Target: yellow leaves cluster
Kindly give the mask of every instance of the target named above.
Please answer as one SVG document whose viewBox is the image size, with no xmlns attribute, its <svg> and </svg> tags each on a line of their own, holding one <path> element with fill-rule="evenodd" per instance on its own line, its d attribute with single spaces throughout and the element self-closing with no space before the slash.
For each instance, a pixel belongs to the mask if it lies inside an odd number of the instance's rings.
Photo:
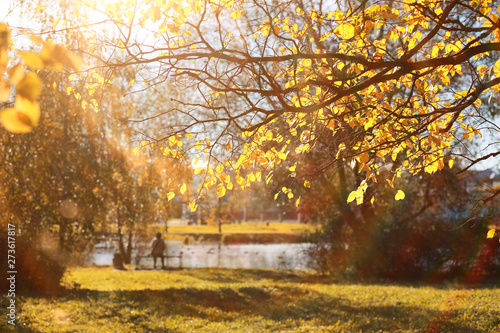
<svg viewBox="0 0 500 333">
<path fill-rule="evenodd" d="M 343 39 L 346 40 L 350 39 L 354 37 L 356 32 L 354 27 L 351 23 L 345 22 L 347 23 L 342 23 L 335 28 L 334 32 L 337 36 L 338 37 Z"/>
<path fill-rule="evenodd" d="M 30 100 L 19 95 L 16 99 L 14 108 L 5 109 L 0 112 L 0 120 L 5 128 L 9 131 L 13 133 L 26 133 L 31 131 L 38 123 L 40 116 L 40 111 L 38 103 Z"/>
<path fill-rule="evenodd" d="M 363 180 L 356 190 L 351 192 L 348 197 L 347 202 L 348 203 L 352 202 L 355 200 L 358 205 L 364 202 L 364 194 L 368 186 L 366 180 Z"/>
<path fill-rule="evenodd" d="M 35 73 L 31 72 L 24 74 L 24 68 L 18 64 L 9 71 L 10 77 L 9 83 L 16 87 L 16 98 L 14 108 L 5 109 L 0 111 L 0 120 L 7 130 L 14 133 L 26 133 L 31 131 L 38 123 L 40 116 L 40 111 L 39 106 L 36 100 L 40 94 L 41 90 L 41 80 Z M 1 100 L 8 100 L 10 93 L 10 86 L 3 83 L 0 93 Z"/>
<path fill-rule="evenodd" d="M 398 176 L 405 170 L 411 173 L 422 171 L 433 173 L 445 167 L 445 151 L 449 149 L 457 129 L 453 126 L 464 121 L 452 112 L 436 116 L 438 110 L 450 109 L 471 92 L 454 92 L 450 88 L 454 83 L 456 74 L 462 75 L 462 65 L 453 65 L 406 70 L 403 63 L 386 72 L 395 77 L 385 82 L 374 80 L 372 84 L 365 84 L 376 76 L 383 77 L 381 67 L 373 66 L 393 62 L 411 53 L 424 39 L 435 25 L 419 10 L 415 10 L 415 1 L 403 1 L 396 8 L 376 2 L 357 12 L 335 10 L 324 14 L 314 10 L 306 12 L 303 7 L 297 7 L 291 17 L 269 16 L 255 25 L 254 44 L 276 45 L 275 55 L 295 55 L 293 63 L 277 66 L 276 83 L 283 90 L 286 107 L 292 111 L 279 116 L 288 123 L 288 128 L 279 132 L 269 124 L 251 132 L 244 132 L 242 137 L 248 141 L 240 154 L 235 154 L 230 164 L 219 164 L 196 169 L 194 173 L 201 176 L 201 188 L 216 189 L 219 198 L 232 188 L 229 171 L 235 184 L 245 188 L 262 176 L 248 170 L 258 168 L 267 172 L 266 183 L 270 183 L 273 169 L 284 161 L 311 151 L 315 145 L 317 129 L 323 129 L 333 136 L 351 131 L 362 133 L 355 139 L 337 143 L 335 159 L 351 164 L 370 181 L 375 182 L 379 175 L 378 164 L 402 161 L 402 167 L 395 172 Z M 157 33 L 166 35 L 182 46 L 192 37 L 185 19 L 190 15 L 204 11 L 219 19 L 225 15 L 236 21 L 245 15 L 243 1 L 208 2 L 163 0 L 146 2 L 147 8 L 139 22 L 152 21 L 158 28 Z M 474 37 L 459 38 L 446 31 L 431 40 L 408 60 L 408 64 L 459 54 L 466 44 L 474 45 Z M 213 142 L 208 139 L 199 138 L 192 146 L 200 153 L 209 154 L 213 151 L 232 152 L 233 146 L 231 138 Z M 322 52 L 315 42 L 318 37 L 320 42 L 333 39 L 338 57 L 317 57 Z M 422 0 L 418 2 L 436 16 L 441 16 L 446 5 L 439 1 Z M 473 7 L 496 23 L 499 17 L 491 12 L 489 1 L 474 1 Z M 491 70 L 482 64 L 477 67 L 479 77 L 500 77 L 500 59 Z M 349 195 L 348 202 L 362 203 L 368 185 L 368 180 Z M 184 145 L 179 137 L 170 137 L 164 153 L 173 155 Z M 325 106 L 325 101 L 355 86 L 364 87 Z M 463 137 L 468 140 L 480 134 L 475 128 L 464 125 Z M 134 18 L 132 14 L 109 6 L 128 21 Z M 28 53 L 25 60 L 35 67 L 40 59 Z M 215 105 L 218 93 L 211 93 L 209 105 Z M 394 198 L 402 201 L 406 195 L 399 189 Z M 294 194 L 285 187 L 282 191 L 290 200 Z M 232 32 L 221 32 L 222 39 L 232 37 Z M 411 98 L 399 97 L 409 91 L 415 92 Z M 496 29 L 494 37 L 500 41 L 500 29 Z M 478 26 L 488 21 L 478 16 Z M 321 31 L 322 36 L 312 36 L 312 31 Z M 292 173 L 297 172 L 294 166 L 288 170 Z M 403 71 L 402 77 L 397 76 L 398 71 Z M 307 180 L 303 186 L 311 187 Z M 500 90 L 500 85 L 492 90 Z M 316 127 L 308 126 L 314 122 Z"/>
<path fill-rule="evenodd" d="M 55 44 L 51 41 L 44 41 L 37 38 L 33 38 L 36 42 L 41 43 L 43 47 L 39 54 L 34 52 L 19 52 L 26 66 L 34 70 L 42 69 L 49 67 L 57 71 L 61 71 L 65 67 L 74 70 L 79 70 L 83 62 L 82 58 L 76 55 L 60 45 Z"/>
<path fill-rule="evenodd" d="M 9 99 L 11 91 L 11 87 L 15 87 L 16 94 L 14 107 L 0 111 L 0 121 L 7 130 L 14 133 L 26 133 L 31 131 L 38 123 L 40 116 L 39 104 L 36 100 L 40 95 L 42 86 L 42 82 L 38 75 L 32 71 L 25 72 L 25 66 L 33 70 L 38 70 L 49 67 L 59 72 L 65 66 L 76 71 L 81 66 L 82 62 L 81 58 L 75 55 L 60 45 L 55 45 L 50 41 L 44 41 L 38 38 L 31 38 L 36 42 L 43 45 L 42 49 L 40 53 L 19 51 L 17 52 L 21 57 L 23 64 L 19 63 L 14 65 L 8 72 L 9 80 L 5 81 L 2 74 L 0 81 L 0 102 Z M 3 74 L 7 68 L 9 60 L 7 54 L 10 47 L 10 29 L 6 24 L 0 23 L 0 73 Z"/>
<path fill-rule="evenodd" d="M 189 207 L 191 212 L 193 212 L 197 210 L 198 204 L 197 200 L 196 199 L 192 199 L 189 203 Z"/>
</svg>

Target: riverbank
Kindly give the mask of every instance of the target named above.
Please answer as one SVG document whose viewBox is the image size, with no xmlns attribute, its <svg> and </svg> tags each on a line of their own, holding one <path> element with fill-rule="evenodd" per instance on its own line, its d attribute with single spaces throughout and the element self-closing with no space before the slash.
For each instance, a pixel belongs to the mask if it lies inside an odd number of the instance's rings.
<svg viewBox="0 0 500 333">
<path fill-rule="evenodd" d="M 184 244 L 203 243 L 221 243 L 225 245 L 244 244 L 262 244 L 285 243 L 300 243 L 304 241 L 304 235 L 296 233 L 226 233 L 222 234 L 216 233 L 178 233 L 169 235 L 168 239 L 181 239 Z"/>
<path fill-rule="evenodd" d="M 317 227 L 316 225 L 280 222 L 258 222 L 235 222 L 228 224 L 223 224 L 220 230 L 222 234 L 232 234 L 236 233 L 239 234 L 250 233 L 254 234 L 261 233 L 298 234 L 305 232 L 313 232 Z M 219 233 L 219 225 L 168 225 L 168 233 L 174 234 L 183 233 L 190 233 L 201 234 L 205 233 L 212 234 Z M 158 231 L 164 231 L 164 225 L 159 224 L 153 226 L 161 229 Z"/>
<path fill-rule="evenodd" d="M 21 296 L 18 300 L 20 310 L 16 328 L 10 330 L 5 321 L 0 323 L 0 332 L 119 332 L 123 333 L 142 332 L 328 332 L 499 332 L 500 320 L 498 316 L 498 301 L 500 297 L 500 288 L 491 286 L 470 288 L 454 285 L 429 286 L 373 285 L 337 282 L 327 277 L 321 277 L 310 271 L 227 269 L 189 269 L 166 271 L 117 271 L 109 267 L 71 268 L 64 277 L 64 284 L 68 289 L 62 296 L 49 298 Z M 6 299 L 2 297 L 2 308 L 6 303 Z"/>
<path fill-rule="evenodd" d="M 175 240 L 181 240 L 184 244 L 203 243 L 221 243 L 226 245 L 235 244 L 262 244 L 285 243 L 300 243 L 304 241 L 304 235 L 315 231 L 319 227 L 314 225 L 280 222 L 237 222 L 229 224 L 223 224 L 220 233 L 218 225 L 169 225 L 167 230 L 162 224 L 154 224 L 150 226 L 149 231 L 151 238 L 158 232 L 162 233 L 166 239 Z"/>
</svg>

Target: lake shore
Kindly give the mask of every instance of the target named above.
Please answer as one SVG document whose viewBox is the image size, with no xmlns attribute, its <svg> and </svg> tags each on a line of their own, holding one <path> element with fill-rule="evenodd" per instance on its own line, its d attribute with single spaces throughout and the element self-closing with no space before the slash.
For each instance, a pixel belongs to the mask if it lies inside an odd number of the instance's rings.
<svg viewBox="0 0 500 333">
<path fill-rule="evenodd" d="M 222 234 L 216 233 L 177 233 L 175 234 L 169 234 L 167 239 L 178 239 L 183 240 L 184 244 L 199 243 L 221 243 L 225 245 L 240 244 L 262 244 L 285 243 L 300 243 L 304 242 L 304 235 L 297 233 L 226 233 Z"/>
</svg>

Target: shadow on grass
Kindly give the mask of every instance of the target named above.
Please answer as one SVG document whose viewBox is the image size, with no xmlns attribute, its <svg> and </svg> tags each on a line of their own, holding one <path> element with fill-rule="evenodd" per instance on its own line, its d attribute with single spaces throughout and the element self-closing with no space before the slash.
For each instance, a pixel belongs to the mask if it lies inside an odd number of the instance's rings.
<svg viewBox="0 0 500 333">
<path fill-rule="evenodd" d="M 245 281 L 249 279 L 253 281 L 260 281 L 265 280 L 277 282 L 309 283 L 318 284 L 330 284 L 338 281 L 336 279 L 326 276 L 315 274 L 310 271 L 291 270 L 241 269 L 209 268 L 199 268 L 195 269 L 187 269 L 183 272 L 178 272 L 181 274 L 197 278 L 197 279 L 221 283 L 229 283 Z"/>
<path fill-rule="evenodd" d="M 92 318 L 98 322 L 103 320 L 111 322 L 115 325 L 133 325 L 138 332 L 171 332 L 168 326 L 159 331 L 151 322 L 160 320 L 168 324 L 169 318 L 182 318 L 186 321 L 195 318 L 205 320 L 211 323 L 253 320 L 257 317 L 280 325 L 285 321 L 292 327 L 298 327 L 306 321 L 322 327 L 331 326 L 338 322 L 349 323 L 350 331 L 376 332 L 381 331 L 470 332 L 481 332 L 483 331 L 455 324 L 454 313 L 447 313 L 416 307 L 395 305 L 391 306 L 380 306 L 353 304 L 348 300 L 322 293 L 293 287 L 264 287 L 221 288 L 212 290 L 192 288 L 172 288 L 161 290 L 116 291 L 108 292 L 89 290 L 69 290 L 66 295 L 55 299 L 59 305 L 70 304 L 77 309 L 81 318 Z M 36 333 L 27 330 L 18 332 Z"/>
<path fill-rule="evenodd" d="M 259 281 L 266 280 L 276 282 L 288 282 L 304 284 L 326 284 L 341 283 L 344 285 L 391 286 L 417 287 L 428 286 L 446 290 L 451 288 L 482 289 L 491 289 L 500 287 L 500 279 L 484 281 L 480 283 L 467 283 L 459 280 L 434 282 L 429 281 L 409 282 L 401 282 L 385 280 L 365 280 L 347 279 L 343 280 L 330 276 L 317 274 L 312 271 L 288 270 L 242 269 L 208 268 L 199 268 L 195 269 L 189 269 L 179 270 L 180 274 L 193 277 L 199 279 L 213 282 L 226 283 L 240 282 L 250 278 L 254 281 Z"/>
</svg>

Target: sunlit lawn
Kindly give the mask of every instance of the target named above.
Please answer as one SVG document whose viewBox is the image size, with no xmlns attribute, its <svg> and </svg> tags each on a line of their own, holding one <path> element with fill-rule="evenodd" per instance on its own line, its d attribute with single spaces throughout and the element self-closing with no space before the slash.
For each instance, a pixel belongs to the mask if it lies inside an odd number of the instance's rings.
<svg viewBox="0 0 500 333">
<path fill-rule="evenodd" d="M 301 233 L 307 231 L 314 231 L 317 226 L 305 224 L 298 224 L 281 222 L 270 222 L 269 224 L 262 222 L 240 222 L 242 223 L 223 224 L 221 230 L 223 234 L 240 233 Z M 168 232 L 173 234 L 178 233 L 186 234 L 187 233 L 219 233 L 218 225 L 173 225 L 168 227 Z M 160 228 L 164 228 L 163 224 Z"/>
<path fill-rule="evenodd" d="M 63 296 L 48 298 L 22 296 L 19 302 L 21 308 L 17 331 L 36 332 L 240 332 L 500 332 L 500 287 L 457 288 L 451 285 L 434 287 L 426 286 L 366 285 L 362 284 L 334 283 L 331 279 L 318 277 L 309 272 L 299 271 L 211 269 L 200 269 L 169 271 L 116 271 L 109 267 L 100 268 L 91 267 L 72 269 L 65 277 L 65 284 L 70 287 L 79 284 L 80 289 L 66 292 Z M 3 326 L 0 331 L 8 330 Z"/>
</svg>

